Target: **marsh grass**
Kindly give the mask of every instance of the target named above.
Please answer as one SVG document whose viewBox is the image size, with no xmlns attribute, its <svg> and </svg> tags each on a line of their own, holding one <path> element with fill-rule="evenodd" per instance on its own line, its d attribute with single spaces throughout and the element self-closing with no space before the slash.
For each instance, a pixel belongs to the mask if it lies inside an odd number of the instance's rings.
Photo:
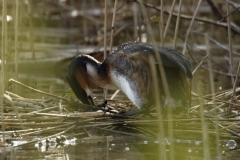
<svg viewBox="0 0 240 160">
<path fill-rule="evenodd" d="M 135 107 L 125 98 L 120 98 L 121 91 L 106 94 L 105 99 L 110 99 L 106 107 L 97 107 L 93 110 L 102 110 L 103 112 L 90 111 L 73 113 L 76 106 L 83 109 L 91 107 L 82 104 L 72 96 L 61 96 L 34 88 L 20 82 L 19 77 L 22 52 L 30 51 L 31 55 L 30 60 L 37 60 L 38 51 L 48 51 L 52 49 L 47 49 L 38 44 L 38 32 L 33 15 L 40 12 L 33 10 L 36 6 L 35 1 L 29 0 L 26 5 L 21 1 L 11 1 L 3 0 L 1 4 L 2 9 L 1 70 L 0 77 L 1 85 L 0 89 L 1 101 L 1 125 L 2 145 L 4 149 L 12 139 L 28 139 L 27 143 L 18 146 L 26 146 L 48 138 L 64 134 L 92 139 L 97 142 L 87 129 L 93 128 L 97 134 L 100 129 L 100 136 L 106 139 L 109 149 L 109 135 L 121 135 L 158 140 L 158 159 L 177 159 L 174 155 L 176 147 L 173 139 L 201 139 L 203 144 L 203 159 L 211 159 L 212 154 L 210 144 L 214 138 L 216 155 L 221 157 L 221 150 L 219 146 L 221 139 L 239 139 L 239 110 L 240 102 L 239 95 L 240 89 L 238 85 L 239 65 L 234 65 L 240 60 L 237 46 L 238 40 L 232 33 L 239 35 L 238 27 L 230 22 L 238 22 L 235 17 L 238 13 L 234 13 L 235 4 L 225 1 L 226 11 L 220 23 L 214 17 L 216 13 L 211 10 L 207 13 L 203 13 L 201 9 L 209 8 L 200 0 L 194 3 L 189 1 L 175 0 L 167 2 L 163 0 L 150 3 L 140 0 L 118 1 L 107 1 L 88 4 L 91 9 L 98 6 L 105 12 L 100 15 L 77 13 L 77 17 L 71 17 L 77 7 L 72 4 L 42 1 L 44 5 L 53 7 L 53 14 L 39 19 L 49 18 L 52 25 L 57 29 L 61 29 L 61 25 L 54 25 L 55 21 L 51 22 L 51 15 L 54 18 L 55 11 L 59 12 L 58 21 L 63 21 L 65 26 L 62 31 L 54 32 L 54 37 L 47 37 L 53 31 L 43 25 L 43 29 L 47 36 L 40 33 L 40 42 L 54 42 L 54 46 L 60 50 L 69 51 L 69 44 L 64 48 L 59 39 L 68 38 L 63 40 L 75 45 L 76 53 L 81 53 L 81 45 L 95 44 L 97 50 L 104 46 L 104 59 L 107 54 L 107 49 L 124 42 L 137 39 L 142 40 L 144 34 L 148 42 L 155 42 L 168 47 L 172 47 L 179 50 L 189 58 L 193 65 L 193 75 L 206 81 L 206 90 L 201 86 L 203 80 L 193 77 L 193 93 L 192 97 L 193 103 L 187 115 L 172 115 L 170 106 L 167 116 L 163 115 L 158 107 L 160 103 L 156 98 L 156 105 L 150 117 L 143 114 L 130 117 L 123 116 L 115 113 L 125 112 Z M 165 94 L 170 97 L 169 91 L 161 61 L 161 57 L 157 56 L 159 68 L 151 67 L 154 78 L 158 69 L 163 79 Z M 52 100 L 46 101 L 41 98 L 33 99 L 27 96 L 18 89 L 23 87 L 30 90 L 33 94 L 37 93 Z M 11 60 L 15 66 L 14 77 L 9 73 L 8 64 Z M 13 18 L 14 24 L 8 23 L 6 18 L 13 10 L 15 14 Z M 96 101 L 100 103 L 103 99 L 102 90 L 93 93 L 98 97 Z M 79 29 L 80 24 L 85 27 L 84 31 L 89 33 L 80 34 L 73 29 Z M 167 146 L 162 142 L 165 137 L 171 142 L 168 153 L 166 150 Z M 227 58 L 229 63 L 225 63 L 221 58 L 225 55 L 225 51 L 228 51 Z M 13 92 L 9 90 L 8 82 L 13 83 L 15 88 Z M 215 82 L 217 78 L 224 79 L 217 87 Z M 151 17 L 157 15 L 158 22 L 151 22 Z M 95 35 L 91 37 L 91 27 L 97 30 Z M 33 136 L 44 136 L 37 140 L 30 140 Z M 201 17 L 205 14 L 212 16 L 208 19 Z M 14 36 L 14 47 L 9 46 Z M 8 11 L 7 5 L 16 6 Z M 221 54 L 213 52 L 216 47 Z M 220 85 L 224 90 L 217 91 Z M 158 90 L 154 95 L 161 95 Z M 155 79 L 153 84 L 158 88 Z M 111 28 L 107 28 L 111 21 Z M 14 56 L 10 55 L 14 49 Z M 84 24 L 80 23 L 83 17 Z M 107 150 L 107 158 L 110 158 Z M 110 111 L 109 115 L 104 112 Z M 102 27 L 104 31 L 101 35 Z M 227 36 L 227 41 L 223 38 Z M 222 63 L 225 67 L 221 68 Z M 210 31 L 208 26 L 212 27 Z M 23 23 L 27 21 L 27 25 Z M 48 12 L 43 10 L 41 12 Z"/>
</svg>

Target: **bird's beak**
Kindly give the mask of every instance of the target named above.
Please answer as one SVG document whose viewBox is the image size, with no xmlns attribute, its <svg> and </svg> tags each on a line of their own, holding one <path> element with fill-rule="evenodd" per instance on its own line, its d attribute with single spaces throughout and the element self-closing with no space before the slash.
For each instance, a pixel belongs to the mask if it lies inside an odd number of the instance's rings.
<svg viewBox="0 0 240 160">
<path fill-rule="evenodd" d="M 91 106 L 95 106 L 94 105 L 93 99 L 90 95 L 87 97 L 89 102 L 91 105 Z"/>
</svg>

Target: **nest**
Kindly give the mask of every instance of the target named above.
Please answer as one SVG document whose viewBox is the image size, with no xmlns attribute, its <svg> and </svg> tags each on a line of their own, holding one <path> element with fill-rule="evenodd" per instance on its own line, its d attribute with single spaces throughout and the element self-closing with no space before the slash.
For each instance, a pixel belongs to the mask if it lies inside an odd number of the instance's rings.
<svg viewBox="0 0 240 160">
<path fill-rule="evenodd" d="M 4 95 L 4 113 L 1 115 L 2 119 L 2 127 L 5 131 L 0 133 L 5 135 L 2 146 L 13 146 L 13 141 L 20 140 L 26 140 L 25 143 L 15 145 L 18 146 L 25 146 L 33 143 L 37 144 L 44 140 L 47 141 L 52 138 L 56 138 L 60 143 L 68 137 L 77 137 L 86 141 L 100 141 L 103 137 L 114 136 L 128 136 L 155 140 L 164 137 L 187 139 L 202 139 L 203 135 L 211 136 L 217 136 L 228 139 L 239 139 L 239 96 L 232 96 L 233 90 L 228 90 L 214 95 L 208 95 L 204 97 L 200 97 L 196 95 L 192 96 L 194 101 L 199 101 L 199 104 L 189 109 L 188 114 L 182 115 L 170 115 L 161 116 L 155 111 L 148 114 L 140 114 L 133 116 L 125 116 L 121 114 L 130 110 L 134 109 L 135 106 L 127 100 L 109 100 L 108 103 L 102 103 L 99 99 L 99 104 L 94 107 L 85 105 L 65 93 L 65 97 L 54 95 L 32 88 L 10 78 L 10 82 L 17 84 L 39 93 L 53 97 L 46 100 L 24 98 L 10 92 L 6 91 Z M 236 88 L 236 94 L 240 89 Z"/>
</svg>

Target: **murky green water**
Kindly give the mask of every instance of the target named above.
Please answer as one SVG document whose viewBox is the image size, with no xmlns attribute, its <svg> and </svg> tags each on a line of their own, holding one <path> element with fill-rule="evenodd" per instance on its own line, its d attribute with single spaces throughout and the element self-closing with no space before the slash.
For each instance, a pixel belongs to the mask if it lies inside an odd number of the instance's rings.
<svg viewBox="0 0 240 160">
<path fill-rule="evenodd" d="M 6 157 L 6 159 L 36 159 L 41 160 L 45 159 L 68 160 L 76 160 L 80 159 L 87 160 L 100 160 L 104 159 L 115 160 L 147 160 L 164 159 L 163 156 L 165 153 L 166 159 L 170 159 L 170 157 L 180 160 L 197 160 L 206 159 L 206 153 L 201 136 L 197 136 L 196 134 L 188 132 L 181 133 L 181 138 L 176 138 L 170 139 L 167 135 L 159 140 L 153 137 L 143 138 L 136 136 L 128 136 L 119 134 L 103 132 L 99 133 L 96 129 L 92 128 L 93 132 L 90 128 L 88 132 L 93 133 L 90 137 L 86 135 L 80 135 L 73 136 L 73 133 L 62 134 L 67 137 L 59 141 L 52 139 L 39 141 L 33 144 L 21 147 L 17 147 L 18 144 L 30 140 L 35 137 L 31 137 L 27 139 L 10 140 L 10 144 L 16 147 L 8 147 L 0 149 L 2 157 Z M 19 81 L 38 89 L 55 94 L 60 95 L 66 91 L 69 88 L 66 82 L 58 77 L 42 76 L 32 74 L 27 76 L 23 74 L 19 76 Z M 208 144 L 209 149 L 208 152 L 211 159 L 230 159 L 239 159 L 240 152 L 239 145 L 239 141 L 225 138 L 221 138 L 219 144 L 216 144 L 216 136 L 210 136 Z M 44 96 L 32 92 L 27 89 L 19 87 L 19 92 L 21 96 L 41 99 Z M 120 125 L 116 128 L 128 132 L 125 127 Z M 43 137 L 40 133 L 38 138 L 35 139 Z M 130 129 L 128 133 L 132 133 Z M 76 130 L 74 134 L 78 134 Z M 163 147 L 165 148 L 158 148 Z"/>
<path fill-rule="evenodd" d="M 7 159 L 36 159 L 43 160 L 41 159 L 74 160 L 80 159 L 87 160 L 100 160 L 104 159 L 115 160 L 153 160 L 161 158 L 161 154 L 159 152 L 159 141 L 155 140 L 134 138 L 135 137 L 119 136 L 115 137 L 111 136 L 107 138 L 103 137 L 95 138 L 92 142 L 85 139 L 76 139 L 61 145 L 53 142 L 47 143 L 49 145 L 36 143 L 25 147 L 15 148 L 6 148 L 6 155 Z M 173 154 L 175 159 L 182 160 L 195 160 L 206 159 L 204 157 L 202 141 L 200 140 L 192 140 L 174 139 L 172 142 L 166 138 L 163 138 L 161 144 L 166 148 L 165 153 L 168 160 L 170 156 L 169 154 Z M 234 149 L 229 149 L 234 146 L 229 146 L 230 142 L 229 140 L 222 140 L 219 145 L 220 153 L 217 157 L 216 149 L 216 145 L 213 141 L 209 143 L 210 151 L 210 159 L 229 159 L 231 156 L 231 159 L 239 159 L 240 150 L 236 148 L 237 146 L 234 147 Z M 174 145 L 174 153 L 169 149 L 171 145 Z"/>
</svg>

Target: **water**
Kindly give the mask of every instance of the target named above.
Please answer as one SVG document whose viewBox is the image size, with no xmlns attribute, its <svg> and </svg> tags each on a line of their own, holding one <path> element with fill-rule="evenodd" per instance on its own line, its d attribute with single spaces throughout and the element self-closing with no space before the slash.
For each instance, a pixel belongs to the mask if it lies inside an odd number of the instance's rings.
<svg viewBox="0 0 240 160">
<path fill-rule="evenodd" d="M 60 135 L 60 137 L 52 137 L 48 139 L 40 140 L 25 146 L 17 146 L 32 140 L 37 140 L 43 137 L 51 135 L 46 133 L 42 134 L 40 133 L 35 136 L 25 136 L 21 139 L 20 137 L 16 138 L 7 137 L 8 141 L 7 140 L 8 147 L 0 149 L 1 156 L 7 159 L 36 159 L 41 160 L 45 159 L 68 160 L 73 160 L 77 159 L 90 160 L 114 159 L 119 160 L 149 160 L 162 159 L 163 152 L 166 154 L 167 159 L 169 159 L 171 153 L 175 159 L 182 160 L 195 160 L 205 159 L 203 143 L 201 133 L 188 132 L 189 129 L 187 125 L 180 130 L 181 124 L 175 126 L 180 132 L 174 132 L 174 138 L 170 139 L 166 133 L 165 137 L 158 139 L 154 136 L 137 136 L 138 134 L 137 129 L 152 132 L 156 135 L 157 134 L 156 125 L 152 124 L 148 126 L 120 125 L 111 125 L 116 128 L 113 130 L 136 134 L 132 136 L 126 135 L 119 133 L 109 132 L 97 129 L 93 127 L 82 129 L 78 128 L 82 126 L 79 123 L 75 129 Z M 46 92 L 50 92 L 57 95 L 60 95 L 66 91 L 69 87 L 67 83 L 61 78 L 55 76 L 33 75 L 22 74 L 18 80 L 28 85 Z M 221 138 L 220 142 L 217 144 L 215 135 L 210 135 L 208 143 L 210 159 L 239 159 L 240 150 L 239 149 L 239 140 L 228 138 Z M 26 97 L 42 99 L 48 99 L 49 97 L 28 90 L 28 89 L 19 87 L 18 89 L 21 96 Z M 219 151 L 217 154 L 217 145 L 219 147 Z M 165 147 L 163 151 L 159 147 Z M 174 151 L 170 150 L 173 145 Z"/>
<path fill-rule="evenodd" d="M 112 136 L 108 137 L 92 137 L 91 140 L 86 140 L 86 138 L 72 138 L 67 140 L 62 144 L 56 143 L 54 140 L 47 143 L 42 142 L 41 144 L 37 143 L 23 147 L 15 148 L 8 147 L 6 151 L 7 155 L 7 159 L 36 159 L 41 160 L 45 159 L 68 160 L 73 160 L 77 159 L 90 160 L 114 159 L 119 160 L 136 160 L 134 159 L 143 160 L 154 160 L 159 158 L 159 142 L 150 139 L 146 140 L 132 137 L 122 136 L 117 136 L 115 137 Z M 169 160 L 170 149 L 170 145 L 174 145 L 174 155 L 175 159 L 181 160 L 194 159 L 198 160 L 201 159 L 205 159 L 203 153 L 203 146 L 201 140 L 194 140 L 190 141 L 188 140 L 176 139 L 170 143 L 165 143 L 167 139 L 163 139 L 163 144 L 166 148 L 166 154 Z M 215 143 L 213 142 L 209 143 L 210 147 L 211 159 L 227 159 L 231 157 L 231 159 L 239 159 L 239 145 L 232 149 L 228 146 L 229 140 L 222 140 L 219 145 L 220 147 L 220 155 L 216 156 Z"/>
</svg>

